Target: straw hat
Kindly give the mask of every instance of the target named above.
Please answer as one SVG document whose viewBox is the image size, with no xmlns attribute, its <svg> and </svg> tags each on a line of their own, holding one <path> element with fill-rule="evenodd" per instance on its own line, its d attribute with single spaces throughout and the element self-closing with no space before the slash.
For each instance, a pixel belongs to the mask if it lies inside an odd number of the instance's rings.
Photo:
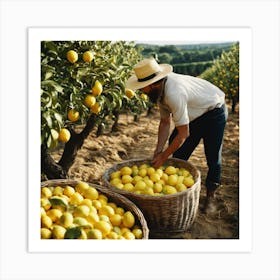
<svg viewBox="0 0 280 280">
<path fill-rule="evenodd" d="M 172 72 L 172 66 L 168 64 L 158 64 L 157 61 L 153 58 L 146 58 L 134 66 L 134 70 L 135 74 L 130 77 L 127 81 L 126 83 L 126 87 L 135 90 L 143 88 L 165 77 L 170 73 Z"/>
</svg>

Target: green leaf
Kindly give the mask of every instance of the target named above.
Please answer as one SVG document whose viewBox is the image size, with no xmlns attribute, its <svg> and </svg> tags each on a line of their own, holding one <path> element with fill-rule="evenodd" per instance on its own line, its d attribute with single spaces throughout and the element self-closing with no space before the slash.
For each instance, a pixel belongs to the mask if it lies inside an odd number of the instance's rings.
<svg viewBox="0 0 280 280">
<path fill-rule="evenodd" d="M 60 197 L 54 196 L 50 198 L 49 199 L 49 200 L 52 206 L 54 205 L 58 205 L 62 206 L 67 207 L 68 205 L 67 201 Z"/>
<path fill-rule="evenodd" d="M 64 239 L 78 239 L 81 235 L 81 229 L 78 227 L 73 227 L 75 228 L 71 228 L 67 229 L 66 233 L 65 234 Z"/>
</svg>

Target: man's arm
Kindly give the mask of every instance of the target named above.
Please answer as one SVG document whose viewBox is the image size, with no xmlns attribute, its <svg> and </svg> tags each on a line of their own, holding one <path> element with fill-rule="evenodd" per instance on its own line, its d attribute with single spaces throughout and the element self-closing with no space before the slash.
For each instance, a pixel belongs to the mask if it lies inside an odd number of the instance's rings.
<svg viewBox="0 0 280 280">
<path fill-rule="evenodd" d="M 158 132 L 158 139 L 157 146 L 154 153 L 154 157 L 158 154 L 162 152 L 169 135 L 170 131 L 171 121 L 171 115 L 165 118 L 161 118 L 160 121 Z"/>
<path fill-rule="evenodd" d="M 164 164 L 164 163 L 170 155 L 171 155 L 182 145 L 189 135 L 189 125 L 181 125 L 183 126 L 178 126 L 176 127 L 178 132 L 176 136 L 168 147 L 165 151 L 158 154 L 154 156 L 153 163 L 154 167 L 157 168 Z M 166 142 L 167 138 L 165 141 Z"/>
</svg>

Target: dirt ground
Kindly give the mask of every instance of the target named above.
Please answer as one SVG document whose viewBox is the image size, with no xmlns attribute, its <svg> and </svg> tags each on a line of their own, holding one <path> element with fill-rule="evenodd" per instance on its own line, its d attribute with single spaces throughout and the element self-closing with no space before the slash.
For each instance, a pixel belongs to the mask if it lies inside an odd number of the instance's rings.
<svg viewBox="0 0 280 280">
<path fill-rule="evenodd" d="M 94 130 L 86 140 L 75 161 L 69 172 L 70 177 L 74 179 L 84 180 L 90 182 L 98 182 L 106 169 L 119 162 L 130 159 L 152 157 L 157 139 L 157 133 L 159 121 L 159 113 L 155 108 L 152 113 L 148 118 L 144 113 L 138 122 L 134 122 L 132 115 L 121 115 L 118 132 L 111 133 L 108 128 L 102 136 L 96 137 Z M 237 109 L 237 113 L 234 114 L 230 113 L 226 127 L 223 148 L 222 177 L 222 186 L 217 192 L 216 196 L 218 205 L 216 214 L 207 215 L 199 210 L 193 225 L 187 232 L 172 238 L 197 239 L 234 239 L 239 238 L 239 114 Z M 202 186 L 201 188 L 199 209 L 203 204 L 206 193 L 204 184 L 207 168 L 203 147 L 203 143 L 200 143 L 189 160 L 193 164 L 201 171 Z M 62 151 L 58 151 L 53 154 L 55 159 L 59 159 Z"/>
</svg>

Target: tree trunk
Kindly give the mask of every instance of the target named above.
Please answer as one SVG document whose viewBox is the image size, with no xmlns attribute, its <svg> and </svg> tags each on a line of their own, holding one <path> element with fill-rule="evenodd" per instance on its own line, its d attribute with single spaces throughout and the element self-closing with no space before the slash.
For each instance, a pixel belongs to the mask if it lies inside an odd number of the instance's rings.
<svg viewBox="0 0 280 280">
<path fill-rule="evenodd" d="M 237 96 L 233 96 L 232 98 L 232 102 L 231 106 L 232 104 L 231 108 L 231 112 L 233 113 L 237 112 L 235 110 L 235 108 L 237 104 L 238 100 Z"/>
<path fill-rule="evenodd" d="M 114 112 L 114 114 L 113 112 L 115 119 L 111 129 L 112 132 L 114 132 L 118 131 L 118 126 L 119 116 L 119 112 Z"/>
<path fill-rule="evenodd" d="M 41 146 L 41 173 L 44 173 L 48 179 L 62 179 L 67 178 L 67 174 L 70 168 L 73 164 L 75 160 L 78 151 L 82 146 L 85 140 L 88 136 L 92 130 L 95 124 L 95 116 L 93 113 L 88 120 L 84 128 L 81 133 L 77 134 L 73 129 L 69 129 L 71 133 L 71 137 L 69 141 L 65 144 L 63 153 L 58 163 L 54 161 L 50 154 L 49 150 L 45 146 Z"/>
</svg>

